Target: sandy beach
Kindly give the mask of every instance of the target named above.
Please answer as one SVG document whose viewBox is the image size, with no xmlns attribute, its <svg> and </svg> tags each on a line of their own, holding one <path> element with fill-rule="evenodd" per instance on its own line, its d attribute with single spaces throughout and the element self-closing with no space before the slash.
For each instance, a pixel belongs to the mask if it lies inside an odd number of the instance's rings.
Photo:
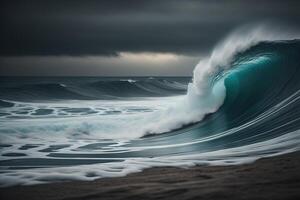
<svg viewBox="0 0 300 200">
<path fill-rule="evenodd" d="M 275 157 L 262 159 L 250 164 L 234 166 L 196 166 L 188 169 L 174 168 L 154 168 L 145 170 L 142 172 L 128 175 L 124 177 L 99 179 L 95 181 L 87 182 L 76 181 L 55 183 L 29 186 L 17 186 L 0 189 L 0 196 L 2 200 L 31 200 L 86 199 L 179 199 L 215 199 L 281 199 L 300 199 L 300 153 L 296 152 Z"/>
</svg>

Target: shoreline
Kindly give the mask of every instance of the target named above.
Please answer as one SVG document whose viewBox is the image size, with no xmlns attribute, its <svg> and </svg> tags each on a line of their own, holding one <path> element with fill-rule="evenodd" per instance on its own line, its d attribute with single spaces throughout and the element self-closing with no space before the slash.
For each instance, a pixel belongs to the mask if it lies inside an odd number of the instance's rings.
<svg viewBox="0 0 300 200">
<path fill-rule="evenodd" d="M 227 166 L 199 166 L 191 167 L 187 169 L 171 167 L 158 167 L 147 169 L 141 172 L 135 173 L 122 177 L 97 179 L 93 181 L 74 181 L 25 186 L 16 186 L 0 188 L 0 199 L 5 200 L 51 200 L 66 199 L 70 200 L 85 199 L 106 199 L 178 199 L 214 199 L 228 199 L 232 200 L 237 199 L 300 199 L 300 151 L 268 158 L 264 158 L 250 164 Z"/>
</svg>

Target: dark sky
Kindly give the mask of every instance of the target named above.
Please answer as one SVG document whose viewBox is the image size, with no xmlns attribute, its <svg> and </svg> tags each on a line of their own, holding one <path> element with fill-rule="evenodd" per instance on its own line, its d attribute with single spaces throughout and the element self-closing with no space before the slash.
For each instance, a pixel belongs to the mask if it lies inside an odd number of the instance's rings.
<svg viewBox="0 0 300 200">
<path fill-rule="evenodd" d="M 67 1 L 61 0 L 57 1 L 53 0 L 21 1 L 7 0 L 9 1 L 1 1 L 0 9 L 1 13 L 0 30 L 0 75 L 97 75 L 101 76 L 130 75 L 190 75 L 196 63 L 213 48 L 215 44 L 233 29 L 245 24 L 273 22 L 295 27 L 300 26 L 300 0 L 292 0 L 197 0 L 110 0 L 102 1 L 84 0 L 80 1 L 74 0 Z"/>
</svg>

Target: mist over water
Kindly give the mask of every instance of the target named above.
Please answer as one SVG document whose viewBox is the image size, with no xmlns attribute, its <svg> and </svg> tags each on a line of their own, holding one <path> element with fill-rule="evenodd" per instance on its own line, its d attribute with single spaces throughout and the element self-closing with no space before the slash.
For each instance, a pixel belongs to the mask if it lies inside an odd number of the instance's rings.
<svg viewBox="0 0 300 200">
<path fill-rule="evenodd" d="M 295 34 L 284 34 L 267 31 L 262 26 L 254 29 L 240 29 L 225 38 L 212 52 L 210 56 L 200 61 L 196 67 L 192 78 L 176 77 L 169 78 L 165 77 L 81 78 L 5 78 L 1 80 L 0 93 L 0 146 L 1 150 L 0 165 L 0 181 L 3 186 L 18 184 L 33 184 L 66 180 L 93 180 L 97 178 L 119 176 L 154 166 L 190 166 L 195 164 L 216 165 L 238 164 L 253 161 L 260 158 L 299 150 L 300 146 L 300 87 L 299 72 L 300 43 Z"/>
</svg>

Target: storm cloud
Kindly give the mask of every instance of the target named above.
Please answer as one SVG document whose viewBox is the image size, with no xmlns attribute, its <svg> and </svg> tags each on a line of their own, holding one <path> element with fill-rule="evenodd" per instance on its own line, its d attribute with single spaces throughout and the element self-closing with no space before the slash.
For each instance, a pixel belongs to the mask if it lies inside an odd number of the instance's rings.
<svg viewBox="0 0 300 200">
<path fill-rule="evenodd" d="M 232 29 L 241 25 L 264 22 L 277 22 L 294 26 L 300 26 L 300 1 L 294 0 L 254 0 L 250 1 L 236 0 L 221 1 L 215 0 L 184 0 L 180 1 L 174 0 L 138 0 L 80 1 L 76 0 L 68 1 L 60 0 L 38 1 L 11 1 L 1 1 L 1 10 L 0 51 L 2 70 L 5 71 L 3 65 L 8 66 L 8 57 L 41 56 L 45 59 L 50 56 L 90 56 L 111 57 L 120 56 L 121 52 L 138 53 L 165 53 L 188 56 L 200 57 L 208 53 L 217 42 Z"/>
<path fill-rule="evenodd" d="M 125 0 L 93 1 L 74 1 L 8 1 L 2 5 L 1 44 L 0 55 L 116 55 L 120 52 L 167 52 L 188 54 L 205 52 L 209 49 L 226 33 L 240 24 L 250 23 L 260 21 L 277 21 L 296 24 L 300 22 L 300 1 L 295 1 L 264 0 L 260 1 L 218 1 L 214 0 L 204 1 L 169 1 Z"/>
</svg>

